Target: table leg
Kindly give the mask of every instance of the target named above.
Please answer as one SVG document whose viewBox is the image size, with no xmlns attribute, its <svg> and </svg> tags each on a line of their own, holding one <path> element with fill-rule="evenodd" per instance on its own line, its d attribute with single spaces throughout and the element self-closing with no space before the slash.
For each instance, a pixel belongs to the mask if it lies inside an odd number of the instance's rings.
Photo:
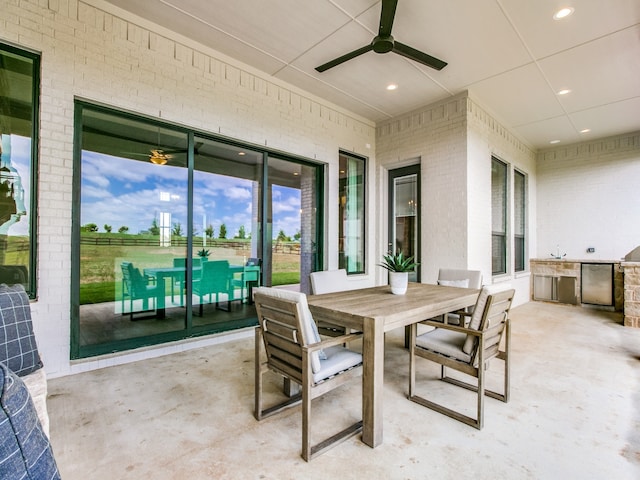
<svg viewBox="0 0 640 480">
<path fill-rule="evenodd" d="M 165 295 L 165 275 L 157 275 L 157 285 L 156 306 L 156 315 L 158 319 L 165 318 L 166 314 Z"/>
<path fill-rule="evenodd" d="M 362 407 L 363 413 L 363 428 L 362 441 L 373 448 L 383 443 L 383 404 L 384 382 L 384 321 L 380 319 L 365 319 L 363 334 L 363 370 L 362 389 L 363 403 Z"/>
</svg>

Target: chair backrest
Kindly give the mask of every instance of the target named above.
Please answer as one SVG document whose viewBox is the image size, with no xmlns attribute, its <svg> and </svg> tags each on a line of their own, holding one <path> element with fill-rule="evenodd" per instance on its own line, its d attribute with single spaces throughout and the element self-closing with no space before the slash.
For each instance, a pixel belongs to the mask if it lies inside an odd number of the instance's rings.
<svg viewBox="0 0 640 480">
<path fill-rule="evenodd" d="M 254 290 L 254 299 L 260 328 L 262 329 L 264 345 L 270 367 L 302 382 L 302 347 L 307 345 L 316 343 L 321 340 L 307 303 L 305 293 L 266 287 L 259 287 Z M 320 369 L 320 361 L 318 353 L 314 352 L 312 356 L 311 367 L 313 372 L 317 373 Z"/>
<path fill-rule="evenodd" d="M 226 292 L 229 288 L 229 282 L 231 275 L 229 262 L 228 260 L 202 261 L 200 285 L 199 290 L 201 292 Z"/>
<path fill-rule="evenodd" d="M 261 259 L 259 258 L 248 258 L 246 262 L 246 266 L 261 266 Z"/>
<path fill-rule="evenodd" d="M 490 336 L 485 334 L 484 346 L 485 354 L 485 359 L 489 359 L 497 354 L 505 327 L 511 305 L 515 292 L 508 284 L 497 284 L 484 287 L 478 297 L 469 325 L 470 329 L 486 332 L 491 332 Z M 477 348 L 478 344 L 477 337 L 468 334 L 463 347 L 464 352 L 471 355 L 474 362 L 477 355 Z"/>
<path fill-rule="evenodd" d="M 459 287 L 480 289 L 482 285 L 482 272 L 475 270 L 453 269 L 441 269 L 439 270 L 438 283 L 439 285 L 450 286 L 455 286 Z"/>
<path fill-rule="evenodd" d="M 138 268 L 134 267 L 131 262 L 122 262 L 121 265 L 123 277 L 123 281 L 126 287 L 127 293 L 134 298 L 140 295 L 142 291 L 146 288 L 147 282 L 140 272 Z"/>
<path fill-rule="evenodd" d="M 185 268 L 186 266 L 186 258 L 174 258 L 173 261 L 173 267 L 179 268 L 180 267 Z M 199 257 L 196 257 L 192 258 L 192 266 L 195 267 L 200 267 L 201 265 L 201 258 Z"/>
<path fill-rule="evenodd" d="M 351 288 L 347 279 L 347 274 L 345 269 L 339 269 L 337 270 L 332 270 L 312 272 L 310 275 L 312 290 L 313 294 L 320 294 L 336 292 L 350 290 Z"/>
<path fill-rule="evenodd" d="M 243 270 L 243 280 L 246 282 L 259 282 L 260 276 L 260 266 L 245 266 Z"/>
</svg>

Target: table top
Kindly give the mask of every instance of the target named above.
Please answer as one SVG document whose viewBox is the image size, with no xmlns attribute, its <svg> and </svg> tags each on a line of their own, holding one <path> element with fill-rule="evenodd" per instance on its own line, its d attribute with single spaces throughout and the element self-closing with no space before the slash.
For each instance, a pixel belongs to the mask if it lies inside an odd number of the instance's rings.
<svg viewBox="0 0 640 480">
<path fill-rule="evenodd" d="M 383 286 L 308 296 L 309 307 L 314 317 L 329 320 L 339 321 L 339 324 L 354 328 L 361 328 L 365 321 L 380 320 L 384 321 L 384 330 L 387 331 L 475 304 L 480 290 L 474 289 L 443 286 L 410 282 L 405 295 L 395 295 L 391 293 L 390 286 Z"/>
</svg>

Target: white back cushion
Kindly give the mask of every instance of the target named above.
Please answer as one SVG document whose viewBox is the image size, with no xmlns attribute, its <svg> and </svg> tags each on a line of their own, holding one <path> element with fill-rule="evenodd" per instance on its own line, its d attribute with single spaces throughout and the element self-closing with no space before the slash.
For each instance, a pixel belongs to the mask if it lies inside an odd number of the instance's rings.
<svg viewBox="0 0 640 480">
<path fill-rule="evenodd" d="M 305 293 L 282 289 L 263 287 L 258 287 L 254 292 L 280 299 L 298 303 L 300 304 L 301 316 L 301 325 L 302 333 L 307 344 L 314 344 L 320 342 L 321 340 L 317 327 L 309 309 Z M 325 355 L 322 351 L 312 352 L 311 361 L 313 374 L 319 372 L 321 368 L 320 361 L 320 357 Z"/>
<path fill-rule="evenodd" d="M 480 289 L 482 285 L 482 275 L 481 271 L 475 270 L 453 269 L 439 269 L 438 283 L 444 285 L 439 281 L 447 281 L 468 280 L 468 288 L 473 288 Z"/>
<path fill-rule="evenodd" d="M 320 294 L 336 292 L 350 290 L 351 288 L 347 279 L 347 274 L 345 269 L 339 269 L 337 270 L 332 270 L 312 272 L 310 275 L 312 290 L 313 294 Z"/>
</svg>

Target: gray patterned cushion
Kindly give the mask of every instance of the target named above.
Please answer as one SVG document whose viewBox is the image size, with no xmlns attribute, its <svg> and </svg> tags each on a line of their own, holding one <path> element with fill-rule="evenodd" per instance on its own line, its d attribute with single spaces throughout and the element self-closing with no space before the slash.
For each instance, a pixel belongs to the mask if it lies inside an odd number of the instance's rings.
<svg viewBox="0 0 640 480">
<path fill-rule="evenodd" d="M 27 375 L 43 366 L 37 347 L 33 331 L 29 299 L 22 285 L 18 284 L 11 286 L 3 284 L 0 287 L 0 361 L 7 365 L 9 369 L 19 376 Z"/>
<path fill-rule="evenodd" d="M 20 378 L 9 370 L 4 364 L 0 363 L 0 479 L 9 480 L 35 479 L 40 480 L 59 480 L 60 476 L 48 438 L 43 431 L 27 388 Z"/>
</svg>

